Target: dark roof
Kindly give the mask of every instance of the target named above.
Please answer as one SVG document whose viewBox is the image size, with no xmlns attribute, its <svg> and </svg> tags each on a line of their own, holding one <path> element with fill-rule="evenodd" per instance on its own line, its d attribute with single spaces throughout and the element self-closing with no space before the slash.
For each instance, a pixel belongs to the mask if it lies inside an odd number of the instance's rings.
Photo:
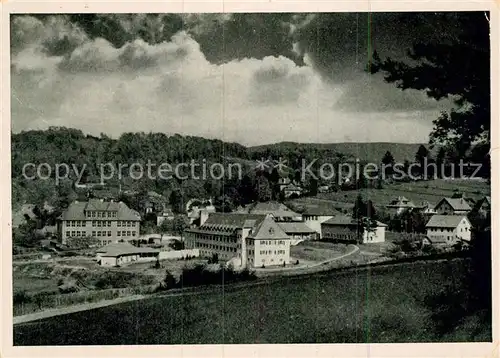
<svg viewBox="0 0 500 358">
<path fill-rule="evenodd" d="M 253 204 L 241 209 L 240 212 L 245 213 L 266 215 L 267 214 L 271 214 L 275 217 L 300 217 L 301 215 L 295 212 L 290 209 L 285 205 L 278 202 L 271 201 L 267 202 L 260 202 Z"/>
<path fill-rule="evenodd" d="M 358 221 L 349 216 L 345 215 L 341 215 L 339 216 L 335 216 L 332 218 L 322 223 L 322 225 L 327 225 L 346 226 L 358 226 Z M 374 222 L 376 222 L 378 227 L 387 227 L 387 225 L 381 222 L 377 221 Z"/>
<path fill-rule="evenodd" d="M 413 207 L 415 206 L 414 203 L 405 197 L 404 196 L 400 196 L 390 201 L 392 202 L 390 202 L 386 207 Z"/>
<path fill-rule="evenodd" d="M 426 227 L 439 228 L 443 227 L 444 228 L 456 228 L 458 225 L 464 218 L 467 219 L 466 216 L 456 215 L 433 215 L 430 219 L 426 225 Z"/>
<path fill-rule="evenodd" d="M 260 223 L 265 219 L 266 215 L 260 214 L 221 213 L 210 213 L 208 217 L 203 226 L 228 226 L 236 228 L 242 228 L 247 220 L 255 220 L 255 223 Z"/>
<path fill-rule="evenodd" d="M 276 222 L 272 219 L 267 217 L 259 224 L 257 226 L 249 236 L 250 239 L 264 239 L 268 240 L 279 239 L 288 239 L 290 238 Z"/>
<path fill-rule="evenodd" d="M 436 208 L 440 206 L 444 200 L 446 202 L 452 207 L 453 210 L 465 211 L 470 210 L 472 209 L 466 200 L 462 198 L 443 198 L 436 206 Z"/>
<path fill-rule="evenodd" d="M 315 207 L 307 207 L 305 211 L 304 210 L 303 215 L 324 216 L 333 216 L 338 215 L 341 213 L 339 211 L 335 209 L 322 207 L 321 206 L 317 206 Z"/>
<path fill-rule="evenodd" d="M 113 218 L 119 220 L 140 221 L 140 215 L 136 211 L 131 209 L 123 202 L 114 202 L 104 201 L 97 199 L 91 199 L 87 202 L 75 201 L 64 211 L 60 217 L 63 220 L 88 220 L 85 215 L 85 210 L 108 211 L 117 211 L 117 218 Z M 92 220 L 98 220 L 101 218 L 92 218 Z"/>
<path fill-rule="evenodd" d="M 308 226 L 303 222 L 281 222 L 277 224 L 282 228 L 284 232 L 288 234 L 305 233 L 315 233 L 315 231 Z"/>
<path fill-rule="evenodd" d="M 253 214 L 225 213 L 210 213 L 205 223 L 200 227 L 186 230 L 187 232 L 202 233 L 215 233 L 219 235 L 232 235 L 236 229 L 251 228 L 253 233 L 249 235 L 249 239 L 289 239 L 288 235 L 276 224 L 274 220 L 265 215 Z"/>
</svg>

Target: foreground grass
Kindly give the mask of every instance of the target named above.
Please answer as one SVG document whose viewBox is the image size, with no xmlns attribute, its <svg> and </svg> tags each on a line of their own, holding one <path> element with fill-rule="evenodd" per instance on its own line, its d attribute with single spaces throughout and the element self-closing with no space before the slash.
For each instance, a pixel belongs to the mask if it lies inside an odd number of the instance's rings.
<svg viewBox="0 0 500 358">
<path fill-rule="evenodd" d="M 465 330 L 454 336 L 440 337 L 434 331 L 429 309 L 423 304 L 426 297 L 439 291 L 445 281 L 460 274 L 462 267 L 460 260 L 447 263 L 410 264 L 402 266 L 314 276 L 281 279 L 250 287 L 238 288 L 227 286 L 219 291 L 179 297 L 158 297 L 61 316 L 14 326 L 14 345 L 98 345 L 137 344 L 211 344 L 252 343 L 319 343 L 396 342 L 467 341 L 480 339 L 486 335 L 473 336 Z M 473 331 L 485 332 L 481 326 Z"/>
</svg>

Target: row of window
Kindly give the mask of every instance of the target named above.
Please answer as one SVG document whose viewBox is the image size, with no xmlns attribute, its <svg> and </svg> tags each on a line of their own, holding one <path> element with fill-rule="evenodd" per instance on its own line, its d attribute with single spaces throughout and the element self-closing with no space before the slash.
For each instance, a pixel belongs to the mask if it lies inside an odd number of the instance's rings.
<svg viewBox="0 0 500 358">
<path fill-rule="evenodd" d="M 285 254 L 286 251 L 284 250 L 261 250 L 260 253 L 260 255 L 273 255 L 271 254 L 277 255 L 281 255 Z"/>
<path fill-rule="evenodd" d="M 453 232 L 454 229 L 452 228 L 429 228 L 429 229 L 432 233 L 433 231 L 440 232 L 445 232 L 443 231 L 449 232 Z M 460 232 L 465 232 L 469 231 L 469 228 L 465 227 L 467 228 L 460 228 Z"/>
<path fill-rule="evenodd" d="M 195 234 L 195 238 L 198 239 L 209 240 L 217 242 L 228 243 L 237 243 L 237 239 L 234 237 L 230 237 L 215 235 L 199 234 Z"/>
<path fill-rule="evenodd" d="M 66 231 L 66 237 L 83 237 L 87 236 L 87 232 L 85 231 Z M 111 237 L 112 235 L 112 231 L 92 231 L 92 237 L 104 237 L 106 236 Z M 134 236 L 134 238 L 137 234 L 136 231 L 117 231 L 117 236 Z"/>
<path fill-rule="evenodd" d="M 84 231 L 66 231 L 66 237 L 83 237 L 87 236 L 87 233 Z"/>
<path fill-rule="evenodd" d="M 71 220 L 73 221 L 68 221 L 66 222 L 66 226 L 75 227 L 85 227 L 86 225 L 86 221 L 79 221 Z"/>
<path fill-rule="evenodd" d="M 318 220 L 318 216 L 314 215 L 309 216 L 309 215 L 305 216 L 304 215 L 304 220 L 308 221 L 311 220 Z"/>
<path fill-rule="evenodd" d="M 117 217 L 117 212 L 115 211 L 87 211 L 86 213 L 86 217 L 91 218 L 106 218 Z"/>
<path fill-rule="evenodd" d="M 94 237 L 111 236 L 112 236 L 112 235 L 111 231 L 92 231 L 92 236 Z"/>
<path fill-rule="evenodd" d="M 276 241 L 277 240 L 261 240 L 259 241 L 261 245 L 285 245 L 285 241 L 284 240 L 280 240 Z"/>
<path fill-rule="evenodd" d="M 325 232 L 324 235 L 324 237 L 329 238 L 335 238 L 341 240 L 350 240 L 355 238 L 357 236 L 353 233 L 339 233 Z"/>
<path fill-rule="evenodd" d="M 117 236 L 136 236 L 136 231 L 117 231 Z"/>
<path fill-rule="evenodd" d="M 66 226 L 69 227 L 84 227 L 88 226 L 86 221 L 71 220 L 66 222 Z M 112 221 L 103 221 L 93 220 L 90 224 L 94 227 L 111 227 L 111 225 Z M 133 221 L 116 221 L 116 226 L 119 227 L 135 227 L 137 226 L 137 222 Z M 88 223 L 90 223 L 91 222 L 89 220 Z"/>
<path fill-rule="evenodd" d="M 238 248 L 225 246 L 219 245 L 209 244 L 202 242 L 197 242 L 196 245 L 196 247 L 201 248 L 205 248 L 214 250 L 232 252 L 236 252 Z"/>
</svg>

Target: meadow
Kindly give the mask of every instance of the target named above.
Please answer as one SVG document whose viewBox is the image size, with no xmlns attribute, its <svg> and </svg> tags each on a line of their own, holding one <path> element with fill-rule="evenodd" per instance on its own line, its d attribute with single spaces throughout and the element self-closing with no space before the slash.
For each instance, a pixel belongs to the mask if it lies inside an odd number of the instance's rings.
<svg viewBox="0 0 500 358">
<path fill-rule="evenodd" d="M 450 282 L 450 277 L 458 277 L 463 269 L 463 262 L 458 260 L 444 262 L 418 263 L 315 275 L 302 277 L 289 277 L 265 281 L 261 284 L 244 287 L 226 286 L 192 295 L 156 297 L 41 320 L 14 326 L 14 345 L 89 345 L 178 344 L 297 343 L 356 343 L 466 341 L 485 341 L 489 339 L 489 328 L 480 326 L 472 319 L 465 328 L 456 330 L 447 335 L 438 334 L 434 329 L 436 325 L 431 316 L 432 310 L 426 302 L 427 298 L 438 293 L 446 282 Z"/>
<path fill-rule="evenodd" d="M 360 188 L 356 190 L 321 193 L 314 197 L 305 197 L 296 199 L 289 201 L 293 204 L 305 207 L 323 207 L 329 209 L 335 209 L 343 211 L 350 212 L 358 195 L 362 196 L 364 200 L 371 200 L 375 206 L 381 208 L 388 204 L 390 200 L 399 196 L 403 196 L 412 201 L 415 205 L 419 205 L 425 202 L 435 205 L 444 197 L 450 197 L 456 192 L 460 192 L 473 199 L 478 200 L 491 195 L 491 190 L 490 185 L 486 182 L 478 180 L 447 180 L 438 179 L 426 181 L 406 182 L 386 184 L 381 189 L 371 188 Z"/>
</svg>

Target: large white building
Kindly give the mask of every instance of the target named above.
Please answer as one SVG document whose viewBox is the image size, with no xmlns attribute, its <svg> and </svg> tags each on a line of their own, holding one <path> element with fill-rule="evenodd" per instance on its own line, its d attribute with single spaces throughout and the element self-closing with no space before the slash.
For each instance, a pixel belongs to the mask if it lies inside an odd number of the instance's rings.
<svg viewBox="0 0 500 358">
<path fill-rule="evenodd" d="M 333 210 L 329 210 L 318 207 L 316 208 L 308 208 L 302 215 L 304 223 L 316 233 L 317 238 L 321 239 L 322 235 L 322 224 L 328 220 L 340 214 L 339 212 Z"/>
<path fill-rule="evenodd" d="M 237 262 L 243 267 L 263 267 L 288 264 L 290 260 L 290 238 L 269 215 L 228 213 L 209 213 L 207 218 L 203 218 L 200 227 L 185 230 L 185 241 L 186 249 L 199 249 L 201 256 L 209 257 L 216 253 L 221 260 Z"/>
<path fill-rule="evenodd" d="M 88 201 L 74 201 L 62 214 L 59 218 L 59 224 L 58 228 L 61 236 L 62 243 L 66 244 L 69 238 L 96 238 L 101 245 L 106 245 L 121 239 L 131 239 L 139 237 L 140 225 L 140 214 L 131 209 L 123 202 L 105 201 L 102 199 L 91 199 Z"/>
<path fill-rule="evenodd" d="M 428 239 L 434 244 L 441 244 L 452 245 L 461 240 L 467 241 L 471 241 L 471 224 L 466 216 L 454 215 L 433 215 L 426 225 Z"/>
</svg>

